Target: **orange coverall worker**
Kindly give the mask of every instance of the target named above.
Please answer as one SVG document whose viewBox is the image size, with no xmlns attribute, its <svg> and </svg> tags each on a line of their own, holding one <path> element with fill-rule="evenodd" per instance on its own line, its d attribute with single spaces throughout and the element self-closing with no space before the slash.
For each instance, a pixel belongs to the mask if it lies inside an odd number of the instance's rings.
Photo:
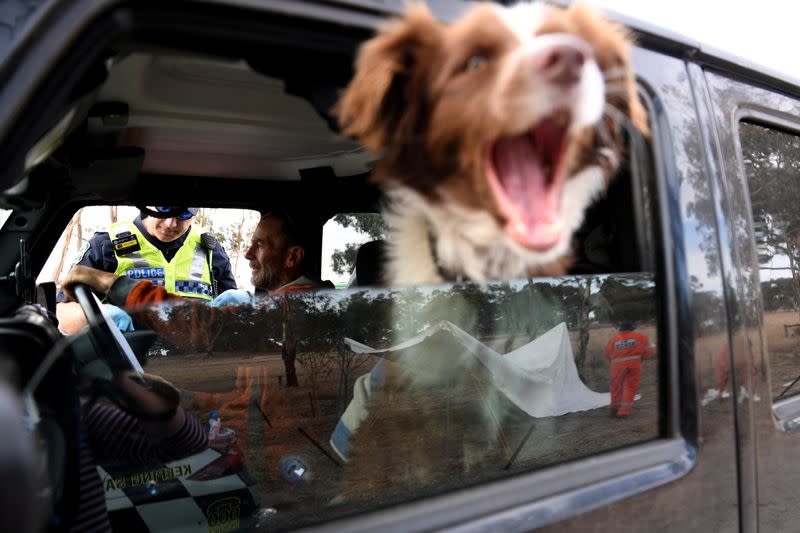
<svg viewBox="0 0 800 533">
<path fill-rule="evenodd" d="M 623 330 L 612 337 L 608 342 L 604 350 L 604 355 L 610 360 L 611 382 L 610 388 L 612 413 L 619 417 L 629 416 L 632 412 L 633 402 L 640 384 L 642 368 L 642 358 L 654 355 L 654 346 L 645 335 L 628 330 Z"/>
</svg>

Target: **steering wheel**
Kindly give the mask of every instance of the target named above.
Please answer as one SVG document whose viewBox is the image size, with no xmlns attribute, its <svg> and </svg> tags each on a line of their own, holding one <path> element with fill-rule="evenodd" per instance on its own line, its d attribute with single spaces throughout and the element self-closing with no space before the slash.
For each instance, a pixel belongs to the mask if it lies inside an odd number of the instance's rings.
<svg viewBox="0 0 800 533">
<path fill-rule="evenodd" d="M 131 370 L 142 373 L 143 369 L 133 352 L 130 345 L 116 324 L 106 313 L 97 297 L 87 285 L 79 284 L 73 287 L 73 291 L 80 305 L 89 326 L 89 337 L 96 352 L 106 360 L 114 373 L 124 370 Z"/>
</svg>

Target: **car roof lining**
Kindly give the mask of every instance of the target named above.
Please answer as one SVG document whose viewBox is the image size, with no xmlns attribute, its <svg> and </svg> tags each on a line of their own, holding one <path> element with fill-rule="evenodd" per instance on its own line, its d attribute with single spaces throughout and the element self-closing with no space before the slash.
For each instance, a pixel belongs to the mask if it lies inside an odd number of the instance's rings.
<svg viewBox="0 0 800 533">
<path fill-rule="evenodd" d="M 108 120 L 103 116 L 90 118 L 87 134 L 101 138 L 116 135 L 118 146 L 139 146 L 146 152 L 142 172 L 181 175 L 201 175 L 240 178 L 299 179 L 301 170 L 323 166 L 330 166 L 337 176 L 357 175 L 368 171 L 375 157 L 361 148 L 356 142 L 338 135 L 331 129 L 332 121 L 322 114 L 335 103 L 337 86 L 323 77 L 319 82 L 309 77 L 271 78 L 253 72 L 244 61 L 222 61 L 182 56 L 162 56 L 136 53 L 128 56 L 112 69 L 108 80 L 99 91 L 98 103 L 118 102 L 127 106 L 127 114 L 119 120 Z"/>
<path fill-rule="evenodd" d="M 148 27 L 120 40 L 114 48 L 118 55 L 97 97 L 98 103 L 119 102 L 129 106 L 123 127 L 99 117 L 89 121 L 87 134 L 108 139 L 117 127 L 117 145 L 141 146 L 145 153 L 143 173 L 298 180 L 302 170 L 329 165 L 337 176 L 359 175 L 368 171 L 375 157 L 364 150 L 355 142 L 337 135 L 329 111 L 335 102 L 340 88 L 350 79 L 352 60 L 359 40 L 350 36 L 340 40 L 335 33 L 323 33 L 318 30 L 295 31 L 273 21 L 267 39 L 262 23 L 255 29 L 251 21 L 246 21 L 228 36 L 230 40 L 221 39 L 218 30 L 199 25 L 193 29 L 182 26 L 178 32 Z M 185 43 L 208 43 L 209 33 L 215 35 L 215 47 L 186 48 Z"/>
<path fill-rule="evenodd" d="M 98 103 L 105 98 L 104 90 L 111 91 L 117 73 L 106 79 L 106 69 L 109 57 L 119 57 L 124 62 L 134 49 L 154 59 L 165 58 L 157 66 L 170 61 L 173 73 L 185 74 L 186 66 L 193 64 L 212 78 L 221 71 L 230 72 L 238 68 L 261 81 L 276 99 L 273 108 L 281 108 L 287 101 L 296 108 L 306 107 L 305 115 L 315 118 L 316 136 L 336 137 L 330 130 L 331 120 L 319 115 L 328 105 L 335 90 L 324 77 L 292 76 L 291 71 L 331 71 L 333 65 L 342 72 L 336 78 L 343 81 L 349 77 L 353 54 L 366 33 L 365 29 L 265 13 L 255 16 L 248 10 L 198 5 L 191 13 L 179 12 L 175 6 L 161 7 L 146 4 L 129 6 L 110 12 L 94 23 L 82 39 L 92 44 L 92 53 L 85 53 L 89 45 L 79 43 L 67 53 L 58 70 L 69 64 L 68 72 L 62 72 L 59 83 L 49 83 L 38 92 L 49 94 L 37 118 L 23 125 L 23 135 L 12 136 L 18 141 L 7 145 L 11 183 L 6 182 L 4 189 L 23 179 L 24 154 L 81 100 L 99 90 Z M 261 177 L 269 179 L 299 179 L 299 170 L 326 165 L 325 156 L 345 161 L 345 169 L 337 163 L 330 164 L 339 175 L 352 175 L 367 172 L 371 156 L 356 154 L 360 150 L 355 143 L 339 138 L 339 143 L 347 148 L 323 152 L 320 157 L 294 161 L 286 146 L 273 157 L 258 154 L 258 143 L 252 143 L 247 152 L 250 162 L 239 159 L 238 168 L 232 169 L 223 161 L 227 155 L 237 156 L 233 149 L 224 154 L 210 155 L 205 163 L 192 165 L 194 157 L 184 157 L 184 168 L 170 159 L 171 150 L 155 151 L 145 159 L 142 171 L 161 174 L 210 175 L 237 174 L 241 177 Z M 285 74 L 288 80 L 277 78 L 268 80 L 251 69 L 240 68 L 257 63 L 264 69 L 264 57 L 283 58 L 289 49 L 303 50 L 302 70 L 290 61 L 283 61 L 280 73 L 271 68 L 273 74 Z M 214 145 L 214 141 L 226 136 L 224 131 L 216 138 L 211 134 L 212 122 L 203 122 L 203 117 L 195 111 L 208 103 L 209 99 L 198 98 L 194 109 L 189 110 L 192 126 L 182 132 L 205 132 L 205 146 Z M 171 136 L 169 128 L 162 128 L 167 138 L 166 146 L 177 147 L 179 154 L 186 154 L 187 135 Z M 129 135 L 154 144 L 163 138 L 152 139 L 159 128 L 140 128 Z M 279 126 L 262 128 L 262 135 L 276 147 L 280 144 Z M 102 28 L 105 39 L 89 35 Z M 282 84 L 290 85 L 292 95 L 282 90 Z M 167 111 L 163 107 L 162 122 L 168 123 Z M 253 125 L 246 123 L 227 126 L 245 128 Z M 227 24 L 219 24 L 222 9 Z M 327 99 L 319 100 L 319 94 L 328 94 Z M 107 140 L 108 136 L 101 133 L 96 137 Z M 73 50 L 83 48 L 84 53 L 76 54 Z M 334 143 L 327 139 L 330 145 L 341 148 Z M 197 151 L 187 153 L 196 157 Z"/>
</svg>

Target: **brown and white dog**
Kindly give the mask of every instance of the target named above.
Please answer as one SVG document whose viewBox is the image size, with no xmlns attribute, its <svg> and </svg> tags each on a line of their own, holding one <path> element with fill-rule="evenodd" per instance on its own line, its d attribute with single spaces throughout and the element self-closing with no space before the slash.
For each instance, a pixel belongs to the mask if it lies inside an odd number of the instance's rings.
<svg viewBox="0 0 800 533">
<path fill-rule="evenodd" d="M 622 120 L 628 121 L 641 132 L 647 131 L 646 115 L 637 95 L 629 57 L 631 41 L 624 28 L 579 5 L 565 9 L 537 3 L 505 7 L 479 3 L 454 24 L 439 23 L 424 6 L 416 5 L 363 46 L 357 58 L 355 75 L 334 110 L 344 131 L 381 156 L 372 177 L 382 183 L 390 202 L 387 218 L 390 229 L 387 278 L 393 285 L 439 282 L 445 277 L 477 281 L 563 274 L 569 262 L 571 237 L 581 224 L 586 207 L 603 192 L 616 171 L 622 155 Z"/>
</svg>

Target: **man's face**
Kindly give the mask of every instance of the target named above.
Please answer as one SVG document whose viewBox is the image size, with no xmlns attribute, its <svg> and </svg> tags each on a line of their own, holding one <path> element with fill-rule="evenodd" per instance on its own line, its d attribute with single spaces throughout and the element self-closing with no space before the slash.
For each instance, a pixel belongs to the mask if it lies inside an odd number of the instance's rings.
<svg viewBox="0 0 800 533">
<path fill-rule="evenodd" d="M 148 232 L 162 242 L 172 242 L 179 238 L 187 231 L 191 225 L 193 218 L 185 220 L 180 220 L 176 218 L 163 218 L 147 217 L 142 220 L 143 225 Z"/>
<path fill-rule="evenodd" d="M 251 281 L 256 289 L 271 291 L 276 289 L 286 282 L 286 260 L 288 248 L 285 244 L 285 238 L 282 232 L 282 220 L 270 217 L 265 217 L 260 220 L 251 239 L 251 243 L 245 255 L 252 271 Z"/>
</svg>

